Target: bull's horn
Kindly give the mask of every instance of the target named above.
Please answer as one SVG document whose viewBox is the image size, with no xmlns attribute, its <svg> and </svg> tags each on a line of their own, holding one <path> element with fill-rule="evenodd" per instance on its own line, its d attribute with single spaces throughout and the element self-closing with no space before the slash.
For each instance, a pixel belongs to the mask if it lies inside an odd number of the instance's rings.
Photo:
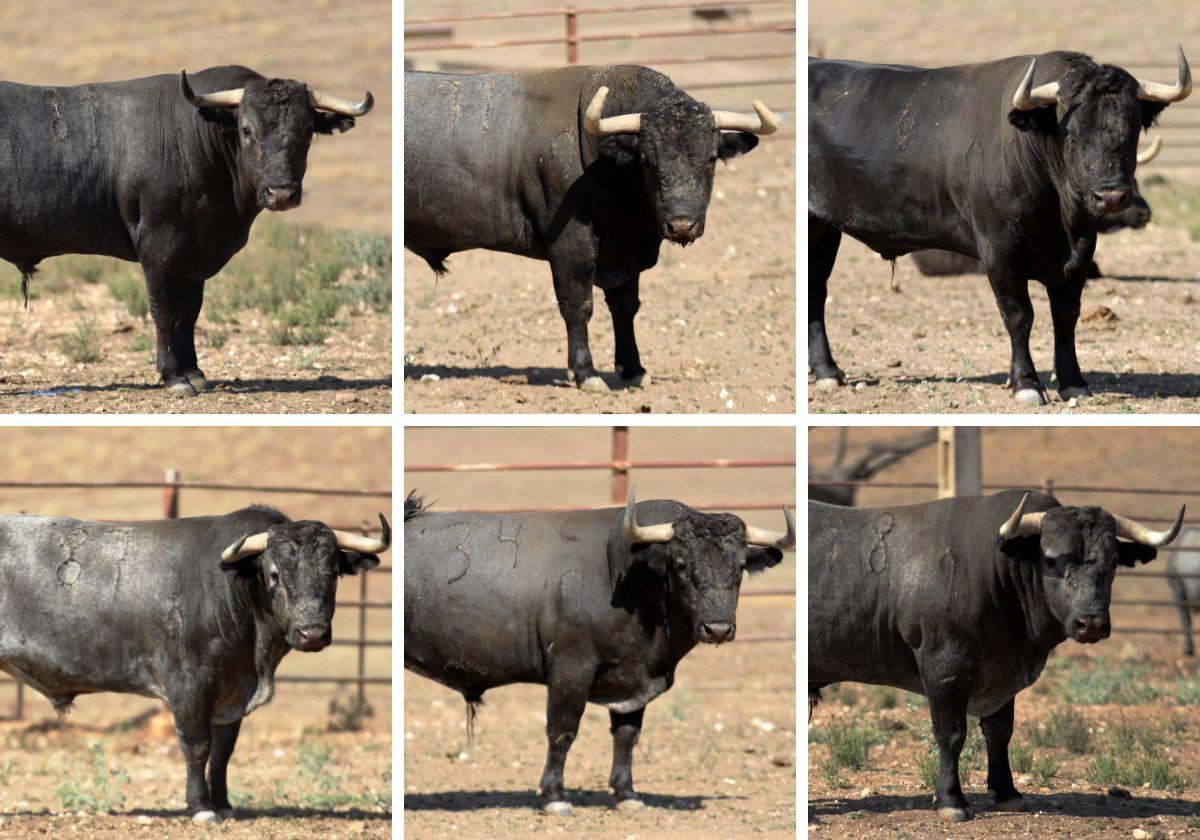
<svg viewBox="0 0 1200 840">
<path fill-rule="evenodd" d="M 1035 88 L 1031 87 L 1035 69 L 1036 59 L 1031 59 L 1030 64 L 1013 97 L 1013 106 L 1018 110 L 1025 111 L 1047 106 L 1057 103 L 1059 85 L 1057 81 L 1045 84 Z"/>
<path fill-rule="evenodd" d="M 1181 45 L 1177 45 L 1178 65 L 1178 79 L 1175 84 L 1169 85 L 1138 79 L 1138 88 L 1137 95 L 1139 100 L 1164 103 L 1171 103 L 1181 101 L 1190 95 L 1192 88 L 1192 80 L 1189 66 Z"/>
<path fill-rule="evenodd" d="M 182 93 L 189 103 L 197 108 L 208 107 L 236 108 L 241 104 L 244 94 L 244 88 L 229 89 L 206 94 L 196 94 L 191 87 L 186 76 L 186 71 L 181 71 L 180 81 Z"/>
<path fill-rule="evenodd" d="M 583 123 L 585 129 L 589 134 L 600 136 L 615 134 L 631 134 L 640 132 L 641 113 L 628 113 L 605 118 L 601 118 L 602 112 L 609 89 L 602 86 L 597 91 L 585 111 Z"/>
<path fill-rule="evenodd" d="M 223 562 L 230 564 L 235 563 L 244 558 L 262 553 L 266 549 L 268 541 L 268 532 L 261 532 L 244 537 L 224 550 L 221 556 Z"/>
<path fill-rule="evenodd" d="M 1182 505 L 1172 527 L 1166 531 L 1154 531 L 1134 520 L 1114 514 L 1113 517 L 1117 524 L 1117 536 L 1152 547 L 1161 547 L 1173 541 L 1179 535 L 1185 513 L 1186 505 Z"/>
<path fill-rule="evenodd" d="M 365 115 L 372 109 L 374 104 L 373 96 L 368 90 L 363 101 L 357 102 L 339 97 L 315 89 L 309 91 L 310 102 L 315 109 L 347 116 L 357 117 Z"/>
<path fill-rule="evenodd" d="M 766 137 L 778 131 L 778 119 L 761 101 L 756 99 L 752 103 L 757 116 L 752 116 L 736 112 L 724 111 L 712 111 L 718 130 L 739 131 Z"/>
<path fill-rule="evenodd" d="M 1021 536 L 1040 534 L 1045 512 L 1023 514 L 1029 498 L 1029 493 L 1025 493 L 1017 507 L 1009 518 L 999 529 L 999 536 L 1006 540 Z"/>
<path fill-rule="evenodd" d="M 668 543 L 674 536 L 673 524 L 668 523 L 646 526 L 639 526 L 636 521 L 635 502 L 635 491 L 631 489 L 629 494 L 627 506 L 624 512 L 622 521 L 623 533 L 627 541 L 631 544 L 658 543 Z"/>
<path fill-rule="evenodd" d="M 339 548 L 373 555 L 381 553 L 390 547 L 391 537 L 391 528 L 381 512 L 379 516 L 382 532 L 379 540 L 343 531 L 333 530 Z"/>
<path fill-rule="evenodd" d="M 746 525 L 747 544 L 783 550 L 794 548 L 796 543 L 796 532 L 794 518 L 786 506 L 782 507 L 788 531 L 782 533 Z"/>
<path fill-rule="evenodd" d="M 1156 135 L 1153 140 L 1149 148 L 1137 155 L 1136 160 L 1137 164 L 1142 164 L 1147 163 L 1156 157 L 1161 149 L 1162 141 L 1161 135 Z"/>
</svg>

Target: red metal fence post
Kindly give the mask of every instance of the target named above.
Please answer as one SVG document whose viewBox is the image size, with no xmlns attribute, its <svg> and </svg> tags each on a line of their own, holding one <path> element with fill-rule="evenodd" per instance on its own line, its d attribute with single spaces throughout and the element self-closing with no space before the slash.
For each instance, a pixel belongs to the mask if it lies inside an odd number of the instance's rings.
<svg viewBox="0 0 1200 840">
<path fill-rule="evenodd" d="M 568 65 L 574 65 L 578 63 L 578 28 L 577 14 L 572 6 L 566 10 L 566 33 L 567 61 Z"/>
<path fill-rule="evenodd" d="M 179 505 L 179 486 L 180 476 L 178 470 L 167 468 L 165 475 L 165 481 L 163 491 L 163 519 L 178 519 Z"/>
<path fill-rule="evenodd" d="M 629 426 L 614 426 L 612 437 L 611 496 L 611 503 L 615 505 L 624 505 L 628 498 L 629 489 L 628 470 L 628 454 Z"/>
</svg>

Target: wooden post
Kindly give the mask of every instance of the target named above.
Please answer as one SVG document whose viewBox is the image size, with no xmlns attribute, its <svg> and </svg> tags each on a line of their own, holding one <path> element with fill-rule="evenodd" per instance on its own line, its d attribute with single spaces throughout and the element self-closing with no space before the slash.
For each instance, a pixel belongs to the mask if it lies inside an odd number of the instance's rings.
<svg viewBox="0 0 1200 840">
<path fill-rule="evenodd" d="M 179 486 L 180 476 L 178 470 L 167 468 L 165 476 L 165 484 L 163 492 L 163 519 L 177 519 L 179 514 Z"/>
<path fill-rule="evenodd" d="M 949 426 L 938 428 L 937 454 L 938 458 L 938 498 L 949 498 L 957 496 L 977 496 L 982 494 L 982 481 L 980 429 L 976 427 Z"/>
<path fill-rule="evenodd" d="M 578 27 L 577 14 L 573 8 L 568 8 L 566 12 L 566 29 L 567 65 L 576 65 L 578 62 L 578 36 L 577 25 Z"/>
<path fill-rule="evenodd" d="M 611 491 L 611 504 L 623 507 L 627 502 L 629 490 L 628 469 L 628 449 L 629 427 L 625 426 L 613 426 L 612 445 Z"/>
</svg>

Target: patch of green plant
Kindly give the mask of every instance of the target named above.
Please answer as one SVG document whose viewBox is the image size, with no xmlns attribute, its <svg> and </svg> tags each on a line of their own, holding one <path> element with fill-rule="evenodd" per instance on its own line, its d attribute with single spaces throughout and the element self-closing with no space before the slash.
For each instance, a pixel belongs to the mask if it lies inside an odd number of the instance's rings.
<svg viewBox="0 0 1200 840">
<path fill-rule="evenodd" d="M 835 768 L 843 768 L 856 771 L 861 769 L 865 764 L 869 749 L 875 742 L 875 736 L 870 730 L 851 724 L 839 723 L 830 724 L 827 728 L 825 735 L 830 751 L 830 765 Z"/>
<path fill-rule="evenodd" d="M 133 317 L 145 320 L 149 312 L 148 299 L 144 279 L 132 271 L 124 271 L 109 275 L 105 282 L 112 296 L 125 307 L 126 312 Z"/>
<path fill-rule="evenodd" d="M 113 771 L 108 768 L 103 743 L 97 742 L 91 745 L 92 761 L 92 770 L 91 777 L 82 781 L 73 776 L 63 781 L 58 790 L 58 795 L 64 809 L 70 811 L 82 810 L 99 813 L 110 813 L 124 808 L 125 798 L 124 790 L 130 785 L 130 776 L 122 771 Z"/>
<path fill-rule="evenodd" d="M 331 699 L 328 708 L 329 718 L 326 725 L 327 732 L 342 732 L 361 731 L 364 718 L 374 717 L 374 709 L 364 697 L 360 704 L 358 696 L 351 696 L 343 702 L 341 698 L 335 697 Z"/>
<path fill-rule="evenodd" d="M 1156 173 L 1139 180 L 1139 189 L 1153 209 L 1155 223 L 1163 226 L 1180 228 L 1186 231 L 1192 240 L 1200 240 L 1200 190 L 1189 184 L 1171 179 Z"/>
<path fill-rule="evenodd" d="M 103 357 L 98 326 L 95 318 L 86 318 L 81 316 L 76 328 L 71 332 L 62 337 L 60 341 L 60 348 L 66 357 L 71 361 L 78 364 L 89 364 L 99 362 Z"/>
<path fill-rule="evenodd" d="M 1085 754 L 1091 746 L 1092 738 L 1088 722 L 1080 713 L 1069 707 L 1061 707 L 1055 709 L 1045 723 L 1031 729 L 1029 737 L 1035 746 L 1046 748 L 1063 748 L 1075 754 Z"/>
<path fill-rule="evenodd" d="M 1174 791 L 1187 787 L 1188 779 L 1176 773 L 1162 752 L 1164 741 L 1163 733 L 1155 727 L 1121 723 L 1109 732 L 1102 749 L 1095 754 L 1085 769 L 1084 777 L 1097 784 L 1117 784 L 1129 787 L 1140 787 L 1147 784 L 1155 790 Z"/>
<path fill-rule="evenodd" d="M 888 686 L 872 686 L 871 693 L 876 707 L 880 709 L 891 709 L 897 707 L 899 700 L 898 693 L 895 688 Z"/>
<path fill-rule="evenodd" d="M 1152 675 L 1145 666 L 1133 664 L 1111 665 L 1107 660 L 1100 660 L 1090 666 L 1071 661 L 1066 668 L 1059 691 L 1060 696 L 1068 703 L 1079 705 L 1101 705 L 1105 704 L 1136 705 L 1152 702 L 1162 694 L 1151 682 Z"/>
<path fill-rule="evenodd" d="M 1034 758 L 1032 750 L 1027 745 L 1016 743 L 1010 744 L 1009 752 L 1010 768 L 1018 773 L 1030 773 L 1032 769 Z"/>
<path fill-rule="evenodd" d="M 1177 677 L 1173 695 L 1174 702 L 1179 705 L 1190 706 L 1194 707 L 1200 705 L 1200 677 L 1194 676 L 1189 678 Z"/>
<path fill-rule="evenodd" d="M 1051 780 L 1057 775 L 1060 765 L 1048 757 L 1039 757 L 1033 761 L 1030 771 L 1031 775 L 1040 787 L 1048 787 Z"/>
</svg>

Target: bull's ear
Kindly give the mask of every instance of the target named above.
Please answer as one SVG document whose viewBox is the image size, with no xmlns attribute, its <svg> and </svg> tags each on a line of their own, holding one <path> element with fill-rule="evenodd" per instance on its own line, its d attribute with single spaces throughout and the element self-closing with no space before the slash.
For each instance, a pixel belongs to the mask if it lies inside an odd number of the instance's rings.
<svg viewBox="0 0 1200 840">
<path fill-rule="evenodd" d="M 324 134 L 343 133 L 353 128 L 356 124 L 355 118 L 321 111 L 314 111 L 314 132 Z"/>
<path fill-rule="evenodd" d="M 760 138 L 751 134 L 739 132 L 719 132 L 717 155 L 723 162 L 739 155 L 745 154 L 757 147 Z"/>
<path fill-rule="evenodd" d="M 1000 552 L 1015 560 L 1037 561 L 1041 557 L 1040 537 L 1036 535 L 1027 535 L 1012 538 L 1007 540 L 999 536 L 995 537 L 997 547 Z"/>
<path fill-rule="evenodd" d="M 751 546 L 747 550 L 747 554 L 744 569 L 751 574 L 763 571 L 780 563 L 783 555 L 781 550 L 774 548 Z"/>
<path fill-rule="evenodd" d="M 203 107 L 195 109 L 203 120 L 228 128 L 236 127 L 237 121 L 237 110 L 230 108 L 218 108 Z"/>
<path fill-rule="evenodd" d="M 380 562 L 378 557 L 374 555 L 352 551 L 340 551 L 339 555 L 338 570 L 339 575 L 354 575 L 360 572 L 367 572 L 379 566 Z"/>
<path fill-rule="evenodd" d="M 1141 113 L 1141 122 L 1143 130 L 1147 130 L 1156 122 L 1158 117 L 1168 104 L 1165 103 L 1140 101 Z"/>
<path fill-rule="evenodd" d="M 255 577 L 259 574 L 261 554 L 255 554 L 238 560 L 231 563 L 218 558 L 217 562 L 222 571 L 228 574 L 236 574 L 238 578 L 247 579 Z"/>
<path fill-rule="evenodd" d="M 1056 110 L 1055 106 L 1051 105 L 1029 110 L 1012 109 L 1008 115 L 1008 121 L 1019 130 L 1029 132 L 1040 132 L 1050 134 L 1054 133 L 1055 129 Z"/>
<path fill-rule="evenodd" d="M 637 160 L 639 149 L 639 134 L 617 134 L 602 137 L 598 144 L 600 155 L 611 160 L 619 166 L 626 166 Z"/>
<path fill-rule="evenodd" d="M 1126 542 L 1118 540 L 1118 561 L 1122 566 L 1133 567 L 1138 563 L 1147 563 L 1157 558 L 1157 549 L 1137 543 Z"/>
</svg>

